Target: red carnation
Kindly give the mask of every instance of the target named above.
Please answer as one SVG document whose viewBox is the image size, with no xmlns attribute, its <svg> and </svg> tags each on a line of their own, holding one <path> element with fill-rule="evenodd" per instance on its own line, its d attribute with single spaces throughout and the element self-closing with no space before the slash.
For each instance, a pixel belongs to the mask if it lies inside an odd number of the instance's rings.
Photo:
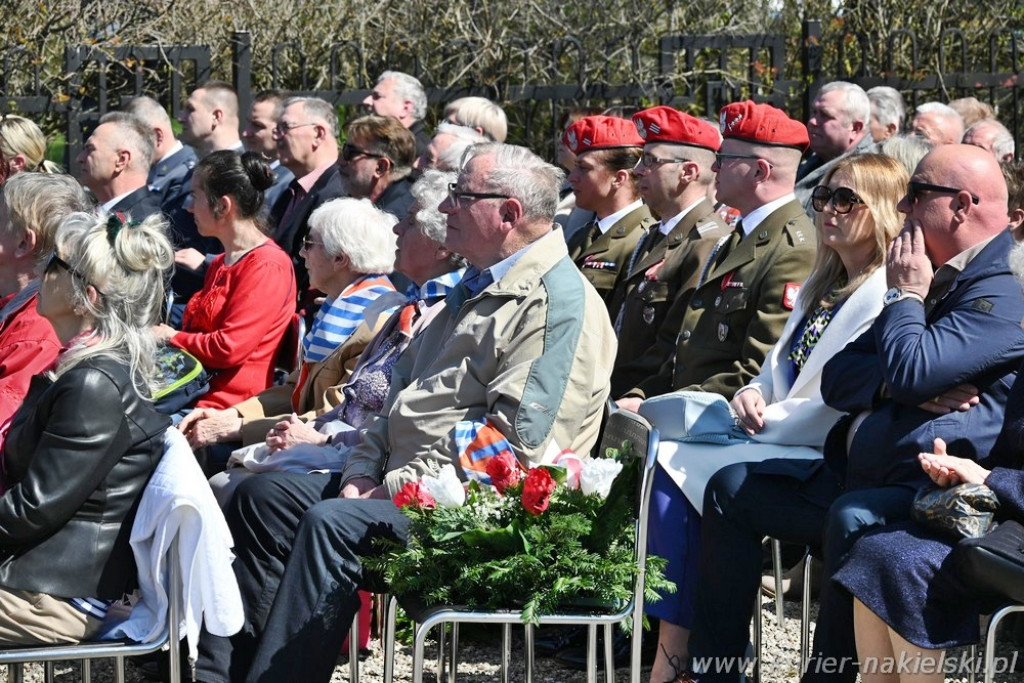
<svg viewBox="0 0 1024 683">
<path fill-rule="evenodd" d="M 399 508 L 411 506 L 425 508 L 436 508 L 436 501 L 422 484 L 418 481 L 407 482 L 393 498 L 393 503 Z"/>
<path fill-rule="evenodd" d="M 518 461 L 512 453 L 506 451 L 493 458 L 487 463 L 486 471 L 492 483 L 500 494 L 504 495 L 506 489 L 519 483 L 523 474 Z"/>
<path fill-rule="evenodd" d="M 544 512 L 548 507 L 550 497 L 556 486 L 556 482 L 545 468 L 537 467 L 529 470 L 523 486 L 522 499 L 522 505 L 527 512 L 533 515 L 538 515 Z"/>
</svg>

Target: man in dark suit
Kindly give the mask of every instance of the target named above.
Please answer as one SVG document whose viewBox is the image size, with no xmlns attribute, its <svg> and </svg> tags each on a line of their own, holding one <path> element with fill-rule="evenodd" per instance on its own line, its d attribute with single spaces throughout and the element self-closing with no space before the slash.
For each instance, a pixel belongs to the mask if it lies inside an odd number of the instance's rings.
<svg viewBox="0 0 1024 683">
<path fill-rule="evenodd" d="M 338 120 L 333 106 L 320 98 L 306 97 L 294 97 L 286 100 L 274 130 L 278 156 L 284 166 L 293 173 L 295 178 L 271 210 L 270 223 L 274 240 L 291 256 L 296 275 L 300 300 L 304 300 L 309 284 L 304 260 L 298 255 L 308 231 L 308 219 L 313 210 L 330 199 L 346 196 L 343 180 L 338 167 Z"/>
<path fill-rule="evenodd" d="M 171 201 L 178 201 L 190 191 L 186 181 L 197 160 L 197 155 L 191 147 L 185 145 L 175 137 L 168 112 L 154 99 L 147 96 L 140 96 L 132 99 L 125 108 L 127 112 L 136 116 L 151 128 L 155 137 L 155 159 L 150 170 L 147 181 L 150 190 L 157 198 L 161 205 Z"/>
<path fill-rule="evenodd" d="M 716 175 L 710 170 L 721 143 L 720 133 L 713 125 L 670 107 L 659 106 L 636 113 L 632 118 L 644 143 L 643 153 L 634 170 L 640 194 L 652 211 L 661 218 L 629 258 L 628 272 L 616 292 L 611 308 L 619 343 L 612 383 L 612 395 L 620 395 L 648 375 L 635 363 L 657 339 L 658 332 L 666 322 L 666 315 L 672 302 L 680 297 L 688 298 L 696 284 L 703 265 L 719 240 L 729 235 L 731 230 L 719 217 L 706 195 Z M 656 370 L 666 358 L 661 358 L 651 370 Z"/>
<path fill-rule="evenodd" d="M 630 259 L 639 242 L 656 221 L 639 197 L 633 170 L 642 154 L 643 141 L 631 120 L 610 116 L 596 115 L 581 118 L 570 125 L 563 134 L 564 142 L 576 157 L 576 162 L 567 179 L 575 194 L 577 207 L 594 212 L 596 219 L 570 237 L 567 244 L 570 256 L 586 278 L 596 289 L 609 308 L 610 317 L 614 315 L 611 307 L 614 294 L 626 276 Z"/>
<path fill-rule="evenodd" d="M 772 106 L 747 101 L 728 105 L 721 110 L 723 141 L 711 170 L 716 171 L 717 198 L 743 214 L 737 230 L 718 244 L 701 268 L 693 294 L 675 301 L 665 319 L 673 321 L 673 327 L 663 326 L 657 345 L 648 351 L 657 361 L 667 358 L 655 372 L 626 392 L 618 405 L 635 411 L 643 399 L 680 389 L 711 391 L 729 398 L 758 373 L 768 351 L 778 339 L 793 308 L 797 292 L 811 270 L 816 246 L 815 230 L 792 191 L 801 154 L 808 144 L 806 127 Z"/>
<path fill-rule="evenodd" d="M 362 104 L 368 108 L 372 114 L 379 116 L 390 116 L 395 118 L 412 133 L 415 140 L 416 150 L 415 158 L 425 153 L 432 139 L 426 131 L 423 120 L 426 115 L 428 102 L 422 83 L 415 77 L 402 72 L 392 71 L 385 71 L 378 78 L 371 94 L 366 97 Z"/>
<path fill-rule="evenodd" d="M 161 210 L 158 200 L 150 191 L 146 183 L 154 153 L 154 137 L 151 130 L 137 117 L 123 112 L 111 112 L 104 116 L 87 141 L 77 158 L 80 169 L 79 181 L 93 193 L 102 208 L 107 211 L 130 214 L 131 219 L 140 221 Z"/>
<path fill-rule="evenodd" d="M 1006 260 L 1014 240 L 1006 228 L 1006 188 L 998 164 L 989 152 L 963 144 L 937 147 L 919 163 L 899 208 L 906 216 L 905 226 L 890 248 L 885 268 L 891 289 L 885 294 L 883 310 L 869 330 L 839 353 L 825 366 L 821 390 L 826 404 L 847 413 L 828 433 L 823 460 L 776 460 L 726 467 L 711 479 L 705 497 L 695 619 L 689 643 L 696 679 L 684 674 L 677 680 L 740 681 L 735 665 L 745 653 L 753 601 L 761 583 L 761 540 L 765 535 L 822 548 L 825 574 L 812 656 L 802 681 L 854 681 L 857 673 L 851 597 L 828 580 L 857 539 L 868 529 L 908 518 L 915 491 L 929 481 L 917 462 L 918 453 L 932 450 L 934 438 L 943 438 L 954 451 L 973 458 L 987 454 L 1001 428 L 1008 392 L 1024 353 L 1024 332 L 1020 329 L 1024 301 Z"/>
</svg>

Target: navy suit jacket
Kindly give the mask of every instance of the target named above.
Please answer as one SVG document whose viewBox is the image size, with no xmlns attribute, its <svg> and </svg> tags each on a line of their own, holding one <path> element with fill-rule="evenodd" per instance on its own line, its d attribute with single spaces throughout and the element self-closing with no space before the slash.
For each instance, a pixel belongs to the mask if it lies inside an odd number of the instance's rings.
<svg viewBox="0 0 1024 683">
<path fill-rule="evenodd" d="M 151 215 L 161 213 L 161 207 L 157 196 L 152 193 L 147 186 L 143 186 L 123 198 L 112 208 L 111 212 L 120 212 L 129 215 L 130 219 L 136 221 L 142 221 Z"/>
<path fill-rule="evenodd" d="M 303 239 L 308 233 L 308 219 L 313 210 L 329 200 L 347 195 L 338 164 L 332 164 L 317 180 L 311 189 L 288 215 L 285 221 L 281 220 L 292 198 L 292 192 L 284 191 L 271 211 L 270 225 L 273 229 L 272 233 L 274 241 L 291 256 L 297 279 L 298 291 L 303 292 L 308 286 L 308 275 L 303 260 L 299 255 Z M 297 180 L 292 183 L 293 188 Z"/>
<path fill-rule="evenodd" d="M 897 484 L 916 487 L 928 481 L 916 458 L 919 452 L 931 452 L 935 437 L 943 438 L 955 455 L 976 459 L 988 455 L 1003 425 L 1008 394 L 1024 355 L 1024 332 L 1021 327 L 1024 310 L 1021 288 L 1006 261 L 1014 239 L 1006 230 L 990 242 L 955 279 L 945 295 L 926 316 L 922 304 L 906 299 L 884 308 L 869 330 L 826 363 L 822 377 L 822 396 L 829 406 L 848 413 L 829 433 L 825 446 L 825 460 L 849 490 Z M 980 403 L 967 411 L 938 415 L 916 407 L 964 382 L 980 388 Z M 860 425 L 847 453 L 847 434 L 853 417 L 865 410 L 873 411 Z"/>
<path fill-rule="evenodd" d="M 191 190 L 185 180 L 190 180 L 191 172 L 198 160 L 195 150 L 187 145 L 180 150 L 156 163 L 151 170 L 147 181 L 151 192 L 156 196 L 160 204 L 164 205 L 172 201 L 180 201 L 181 196 L 186 194 Z"/>
</svg>

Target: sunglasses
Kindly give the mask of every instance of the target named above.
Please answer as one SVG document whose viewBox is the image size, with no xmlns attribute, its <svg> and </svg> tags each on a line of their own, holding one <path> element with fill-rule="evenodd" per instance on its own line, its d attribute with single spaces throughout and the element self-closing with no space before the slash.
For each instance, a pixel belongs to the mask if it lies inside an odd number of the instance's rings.
<svg viewBox="0 0 1024 683">
<path fill-rule="evenodd" d="M 833 190 L 826 186 L 816 186 L 812 192 L 811 199 L 812 208 L 819 213 L 825 211 L 826 205 L 830 203 L 836 214 L 842 215 L 847 214 L 858 204 L 866 203 L 853 192 L 850 188 L 840 187 Z"/>
<path fill-rule="evenodd" d="M 907 197 L 911 203 L 916 203 L 919 197 L 922 192 L 934 192 L 948 194 L 958 194 L 965 191 L 963 189 L 920 182 L 911 180 L 908 184 Z M 976 205 L 980 203 L 980 199 L 972 193 L 968 193 L 971 197 L 972 203 Z"/>
<path fill-rule="evenodd" d="M 341 158 L 348 162 L 353 160 L 360 156 L 364 156 L 374 158 L 385 158 L 385 155 L 373 153 L 362 149 L 350 143 L 346 143 L 342 146 L 341 153 Z"/>
<path fill-rule="evenodd" d="M 87 278 L 75 268 L 58 256 L 56 250 L 53 250 L 45 263 L 43 271 L 45 275 L 52 273 L 58 269 L 61 269 L 71 274 L 89 285 Z M 104 294 L 94 285 L 91 286 L 101 295 Z"/>
</svg>

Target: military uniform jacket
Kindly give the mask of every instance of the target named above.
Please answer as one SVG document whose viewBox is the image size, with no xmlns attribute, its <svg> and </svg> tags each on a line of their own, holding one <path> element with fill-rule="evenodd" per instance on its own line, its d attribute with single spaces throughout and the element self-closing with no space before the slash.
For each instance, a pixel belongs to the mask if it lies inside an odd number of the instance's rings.
<svg viewBox="0 0 1024 683">
<path fill-rule="evenodd" d="M 568 246 L 570 257 L 581 271 L 586 279 L 592 284 L 607 306 L 610 306 L 616 289 L 625 278 L 631 257 L 638 243 L 646 234 L 647 229 L 656 223 L 647 205 L 642 205 L 624 216 L 586 248 L 581 247 L 591 227 L 584 227 L 574 234 Z"/>
<path fill-rule="evenodd" d="M 721 219 L 707 200 L 702 200 L 691 209 L 647 255 L 637 254 L 628 274 L 617 289 L 611 308 L 619 340 L 619 347 L 612 379 L 613 392 L 628 390 L 647 376 L 629 372 L 629 366 L 656 342 L 658 332 L 673 301 L 680 296 L 689 296 L 696 284 L 702 269 L 717 242 L 732 231 Z"/>
<path fill-rule="evenodd" d="M 724 247 L 714 258 L 715 262 L 690 297 L 677 299 L 668 316 L 678 315 L 681 322 L 676 329 L 675 352 L 657 372 L 626 394 L 631 396 L 650 397 L 681 389 L 711 391 L 729 398 L 757 375 L 768 352 L 780 337 L 794 304 L 800 286 L 810 273 L 816 248 L 815 228 L 797 201 L 791 201 L 776 209 L 749 234 L 732 248 Z M 672 337 L 673 330 L 663 329 L 658 344 Z"/>
</svg>

